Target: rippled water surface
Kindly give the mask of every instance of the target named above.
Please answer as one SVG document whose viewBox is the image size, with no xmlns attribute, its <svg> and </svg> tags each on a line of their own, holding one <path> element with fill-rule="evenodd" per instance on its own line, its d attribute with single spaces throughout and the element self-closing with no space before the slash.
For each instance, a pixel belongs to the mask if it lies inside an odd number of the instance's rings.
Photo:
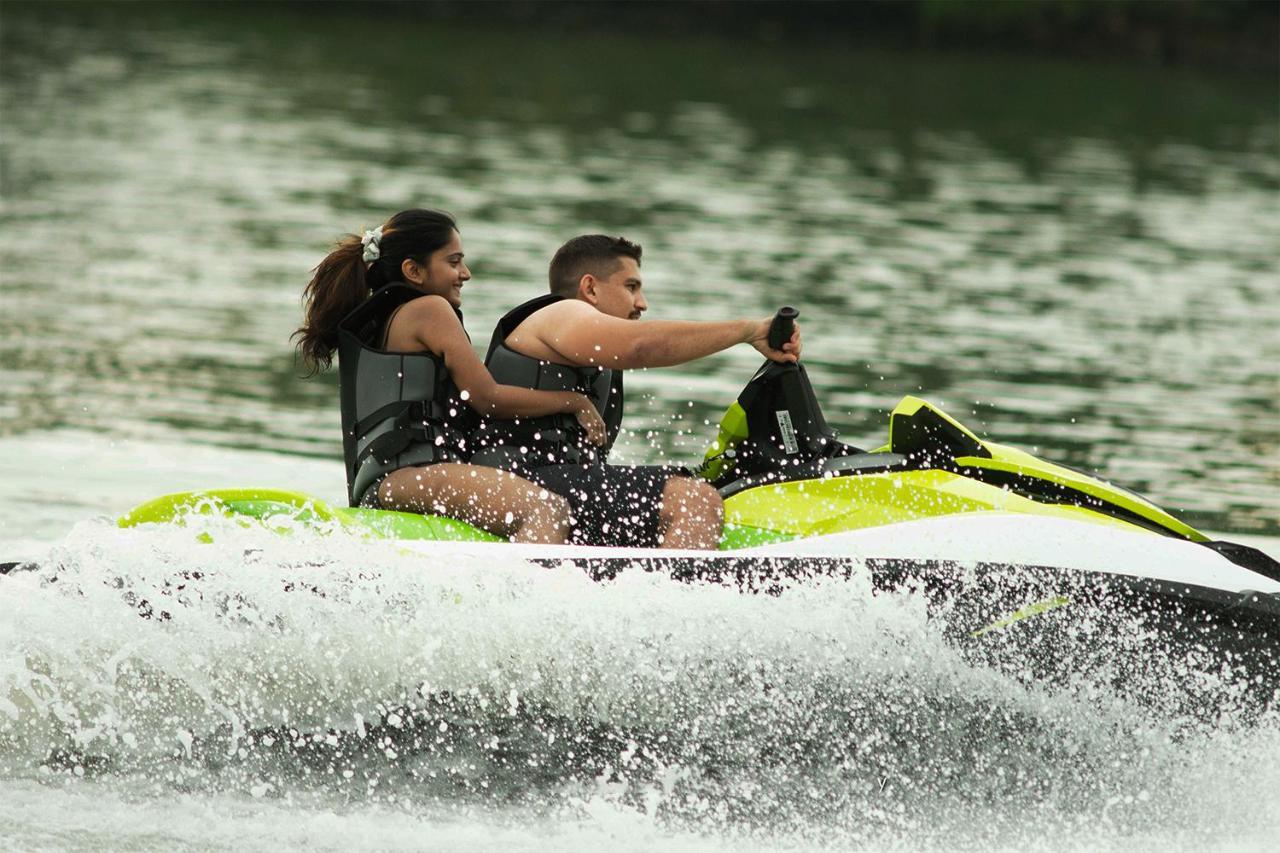
<svg viewBox="0 0 1280 853">
<path fill-rule="evenodd" d="M 1272 533 L 1280 529 L 1280 220 L 1275 83 L 1271 80 L 1063 64 L 777 48 L 611 36 L 589 39 L 461 30 L 407 18 L 397 29 L 340 8 L 231 14 L 150 6 L 98 12 L 5 5 L 2 282 L 7 331 L 0 351 L 1 429 L 7 442 L 58 428 L 86 429 L 115 438 L 235 446 L 334 459 L 338 453 L 333 381 L 299 382 L 287 338 L 299 321 L 299 289 L 332 240 L 410 204 L 438 205 L 458 214 L 476 274 L 465 295 L 471 333 L 481 341 L 502 310 L 542 289 L 548 257 L 567 236 L 603 228 L 644 242 L 653 317 L 763 316 L 784 302 L 802 308 L 810 368 L 831 419 L 848 440 L 877 443 L 899 395 L 922 392 L 993 437 L 1113 478 L 1211 528 Z M 632 455 L 700 456 L 713 421 L 750 374 L 755 354 L 742 348 L 694 365 L 637 376 Z M 351 43 L 380 45 L 372 56 L 347 50 Z"/>
<path fill-rule="evenodd" d="M 842 843 L 878 847 L 1036 845 L 1127 837 L 1148 848 L 1229 839 L 1247 847 L 1276 829 L 1280 804 L 1233 791 L 1276 791 L 1276 728 L 1186 730 L 1126 706 L 1025 691 L 949 658 L 902 603 L 879 634 L 842 616 L 870 606 L 855 589 L 818 588 L 770 602 L 646 581 L 600 591 L 561 577 L 534 587 L 515 565 L 492 580 L 442 558 L 438 577 L 416 578 L 393 552 L 367 558 L 312 544 L 294 553 L 232 536 L 239 558 L 172 541 L 122 538 L 87 518 L 119 512 L 160 492 L 261 483 L 342 498 L 335 379 L 302 380 L 288 343 L 308 273 L 340 234 L 373 226 L 402 206 L 442 206 L 458 215 L 475 277 L 464 292 L 468 326 L 479 343 L 506 308 L 543 290 L 548 257 L 570 235 L 605 229 L 642 242 L 652 318 L 764 316 L 785 302 L 801 308 L 807 362 L 828 418 L 853 444 L 881 444 L 890 407 L 907 392 L 930 398 L 983 434 L 1134 487 L 1198 527 L 1270 537 L 1280 534 L 1280 124 L 1275 79 L 1023 59 L 920 55 L 617 34 L 576 37 L 508 28 L 471 29 L 335 3 L 292 7 L 3 4 L 0 20 L 0 541 L 18 557 L 57 545 L 65 576 L 109 570 L 140 590 L 180 566 L 213 565 L 226 588 L 173 623 L 142 629 L 117 590 L 73 596 L 47 578 L 6 585 L 0 661 L 0 833 L 30 848 L 95 847 L 108 838 L 155 849 L 286 845 L 532 849 L 554 837 L 565 847 L 724 849 Z M 691 365 L 635 375 L 624 451 L 631 459 L 695 459 L 758 359 L 744 347 Z M 280 599 L 278 578 L 311 560 L 340 584 L 369 565 L 386 583 L 330 598 Z M 263 747 L 262 734 L 288 743 L 290 729 L 345 732 L 337 743 Z M 26 688 L 41 713 L 10 711 L 5 698 Z M 396 707 L 420 721 L 398 730 L 384 715 Z M 387 741 L 352 736 L 357 715 Z"/>
</svg>

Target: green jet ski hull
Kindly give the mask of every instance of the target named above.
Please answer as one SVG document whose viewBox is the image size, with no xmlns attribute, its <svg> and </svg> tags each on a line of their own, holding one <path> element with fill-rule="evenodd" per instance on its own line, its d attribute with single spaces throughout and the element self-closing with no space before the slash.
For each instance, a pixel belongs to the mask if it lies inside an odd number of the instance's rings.
<svg viewBox="0 0 1280 853">
<path fill-rule="evenodd" d="M 1079 506 L 1043 504 L 1001 488 L 942 470 L 885 472 L 764 484 L 732 495 L 725 500 L 726 521 L 719 548 L 726 551 L 924 519 L 978 512 L 999 512 L 1067 519 L 1130 530 L 1144 528 L 1091 509 Z M 336 525 L 380 539 L 497 542 L 499 537 L 464 522 L 446 517 L 358 507 L 338 507 L 304 493 L 268 488 L 243 488 L 194 491 L 164 495 L 131 509 L 118 520 L 121 527 L 176 521 L 192 513 L 232 516 L 269 523 L 273 517 L 287 517 L 296 522 Z"/>
<path fill-rule="evenodd" d="M 725 523 L 719 549 L 728 551 L 931 518 L 993 512 L 1058 519 L 1150 532 L 1201 543 L 1211 539 L 1134 493 L 1016 449 L 984 441 L 938 409 L 918 398 L 906 397 L 891 413 L 889 443 L 875 452 L 850 454 L 781 468 L 759 477 L 742 476 L 725 488 Z M 499 542 L 499 537 L 452 518 L 356 507 L 334 507 L 319 499 L 287 490 L 246 488 L 186 492 L 163 496 L 130 510 L 119 520 L 120 526 L 168 522 L 194 511 L 261 519 L 284 514 L 305 521 L 336 523 L 379 539 Z M 746 435 L 733 435 L 740 417 L 731 406 L 704 471 Z M 924 453 L 942 436 L 950 453 Z"/>
</svg>

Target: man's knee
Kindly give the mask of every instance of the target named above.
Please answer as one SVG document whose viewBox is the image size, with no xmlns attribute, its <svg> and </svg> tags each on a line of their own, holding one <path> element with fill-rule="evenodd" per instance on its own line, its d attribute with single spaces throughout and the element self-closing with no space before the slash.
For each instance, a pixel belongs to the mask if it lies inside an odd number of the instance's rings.
<svg viewBox="0 0 1280 853">
<path fill-rule="evenodd" d="M 572 521 L 569 502 L 560 495 L 542 490 L 537 499 L 526 505 L 519 521 L 514 541 L 531 541 L 552 544 L 561 544 L 568 541 Z"/>
<path fill-rule="evenodd" d="M 536 512 L 557 524 L 568 525 L 571 517 L 571 506 L 568 500 L 559 494 L 540 489 Z"/>
<path fill-rule="evenodd" d="M 697 516 L 709 521 L 723 518 L 723 501 L 718 492 L 713 486 L 705 481 L 689 477 L 673 477 L 664 485 L 661 514 L 669 518 L 684 516 Z"/>
</svg>

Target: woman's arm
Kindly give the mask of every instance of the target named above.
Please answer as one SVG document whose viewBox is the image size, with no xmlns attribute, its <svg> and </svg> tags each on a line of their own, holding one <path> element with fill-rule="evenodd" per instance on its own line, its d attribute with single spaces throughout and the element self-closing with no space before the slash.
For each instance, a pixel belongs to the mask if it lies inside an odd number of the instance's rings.
<svg viewBox="0 0 1280 853">
<path fill-rule="evenodd" d="M 605 433 L 603 421 L 591 401 L 582 393 L 538 390 L 498 384 L 473 349 L 451 306 L 442 297 L 428 296 L 406 304 L 393 322 L 410 324 L 415 340 L 425 349 L 443 358 L 454 384 L 463 394 L 468 404 L 480 414 L 504 419 L 562 414 L 573 414 L 584 428 L 593 444 L 603 444 Z"/>
</svg>

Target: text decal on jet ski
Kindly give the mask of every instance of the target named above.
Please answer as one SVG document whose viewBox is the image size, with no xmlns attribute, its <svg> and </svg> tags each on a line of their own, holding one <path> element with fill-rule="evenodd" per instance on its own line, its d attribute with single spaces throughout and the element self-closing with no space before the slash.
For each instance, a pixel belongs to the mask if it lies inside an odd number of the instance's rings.
<svg viewBox="0 0 1280 853">
<path fill-rule="evenodd" d="M 785 448 L 785 452 L 789 455 L 797 453 L 799 448 L 790 414 L 788 410 L 777 410 L 775 414 L 780 430 L 782 440 Z"/>
</svg>

